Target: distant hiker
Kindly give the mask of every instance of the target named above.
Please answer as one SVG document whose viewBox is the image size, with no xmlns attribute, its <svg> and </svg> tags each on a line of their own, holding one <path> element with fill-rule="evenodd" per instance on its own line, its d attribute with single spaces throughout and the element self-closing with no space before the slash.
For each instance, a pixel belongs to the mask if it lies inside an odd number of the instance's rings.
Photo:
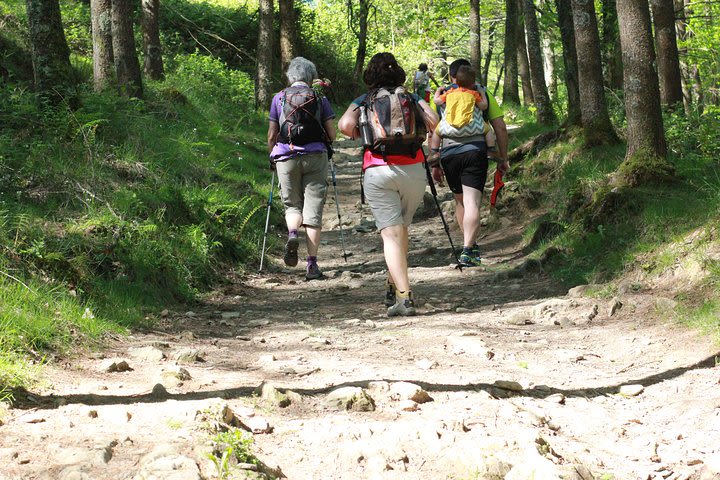
<svg viewBox="0 0 720 480">
<path fill-rule="evenodd" d="M 388 268 L 385 302 L 388 316 L 415 315 L 415 307 L 409 281 L 407 260 L 408 250 L 408 227 L 418 206 L 422 201 L 426 184 L 422 146 L 427 130 L 432 130 L 436 126 L 437 116 L 426 102 L 415 95 L 407 93 L 403 87 L 407 75 L 391 53 L 378 53 L 372 57 L 363 74 L 363 79 L 369 91 L 353 101 L 339 121 L 339 130 L 352 138 L 362 138 L 364 146 L 363 165 L 364 176 L 363 189 L 383 240 L 385 260 Z M 387 137 L 389 131 L 396 133 Z"/>
<path fill-rule="evenodd" d="M 317 254 L 320 241 L 323 208 L 327 192 L 328 160 L 329 145 L 335 138 L 334 113 L 327 98 L 318 94 L 310 85 L 318 75 L 315 65 L 304 57 L 297 57 L 291 60 L 286 73 L 290 86 L 275 95 L 271 103 L 269 118 L 268 141 L 271 166 L 277 171 L 288 231 L 288 238 L 285 246 L 284 261 L 287 266 L 297 266 L 299 244 L 298 231 L 301 226 L 305 227 L 307 249 L 306 280 L 321 279 L 323 275 L 317 263 Z"/>
<path fill-rule="evenodd" d="M 488 168 L 488 147 L 485 134 L 484 117 L 488 119 L 493 128 L 497 143 L 497 150 L 495 157 L 498 163 L 497 167 L 500 172 L 506 172 L 509 168 L 507 157 L 507 131 L 503 116 L 503 112 L 494 97 L 479 84 L 475 84 L 475 89 L 486 97 L 488 106 L 485 115 L 477 108 L 472 120 L 459 130 L 466 129 L 463 136 L 443 136 L 438 163 L 437 147 L 435 147 L 430 161 L 435 181 L 440 182 L 444 173 L 450 189 L 455 194 L 457 222 L 463 232 L 463 250 L 459 260 L 467 266 L 476 266 L 481 264 L 480 249 L 476 242 L 480 220 L 479 212 Z M 471 65 L 467 60 L 460 59 L 450 63 L 449 72 L 452 82 L 457 85 L 461 67 Z M 456 87 L 452 85 L 436 92 L 434 102 L 442 104 L 445 92 Z M 447 109 L 443 115 L 446 119 L 448 115 Z M 449 92 L 445 98 L 452 97 Z"/>
<path fill-rule="evenodd" d="M 431 90 L 430 85 L 430 80 L 434 80 L 433 74 L 429 71 L 426 63 L 420 63 L 417 71 L 415 72 L 413 80 L 413 87 L 416 95 L 427 103 L 429 103 Z"/>
</svg>

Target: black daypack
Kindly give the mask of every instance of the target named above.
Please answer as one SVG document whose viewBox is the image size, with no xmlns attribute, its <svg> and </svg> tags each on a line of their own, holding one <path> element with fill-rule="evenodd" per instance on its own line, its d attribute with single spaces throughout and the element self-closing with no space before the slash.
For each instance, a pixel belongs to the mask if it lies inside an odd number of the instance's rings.
<svg viewBox="0 0 720 480">
<path fill-rule="evenodd" d="M 372 134 L 372 145 L 368 148 L 374 153 L 384 155 L 405 155 L 414 156 L 420 148 L 425 139 L 427 131 L 418 102 L 402 86 L 392 89 L 381 88 L 369 93 L 361 107 L 366 109 L 368 124 Z"/>
<path fill-rule="evenodd" d="M 298 145 L 304 145 L 315 142 L 326 142 L 325 132 L 322 126 L 320 99 L 313 89 L 304 85 L 287 87 L 283 92 L 281 103 L 282 107 L 279 120 L 280 128 L 278 138 L 279 143 Z"/>
</svg>

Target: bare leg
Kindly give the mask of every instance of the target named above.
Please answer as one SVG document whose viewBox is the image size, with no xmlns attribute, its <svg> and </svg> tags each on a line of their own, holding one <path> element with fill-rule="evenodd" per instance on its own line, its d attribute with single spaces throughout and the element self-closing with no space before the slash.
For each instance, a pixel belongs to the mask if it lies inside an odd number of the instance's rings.
<svg viewBox="0 0 720 480">
<path fill-rule="evenodd" d="M 475 244 L 479 228 L 480 205 L 482 198 L 482 192 L 477 189 L 463 185 L 463 198 L 464 196 L 463 206 L 464 214 L 462 219 L 464 242 L 464 246 L 469 247 Z"/>
<path fill-rule="evenodd" d="M 315 227 L 305 226 L 306 233 L 307 251 L 309 256 L 317 256 L 320 241 L 321 229 L 320 227 Z"/>
<path fill-rule="evenodd" d="M 394 225 L 396 226 L 386 227 L 381 232 L 381 236 L 383 240 L 384 252 L 385 259 L 388 269 L 390 279 L 395 284 L 398 291 L 405 292 L 410 290 L 407 261 L 408 246 L 409 242 L 407 228 L 402 225 Z"/>
<path fill-rule="evenodd" d="M 464 230 L 464 211 L 463 194 L 455 194 L 456 206 L 456 220 L 458 225 L 463 232 Z"/>
<path fill-rule="evenodd" d="M 286 222 L 288 231 L 293 230 L 298 230 L 302 224 L 303 219 L 301 214 L 295 213 L 286 213 Z"/>
</svg>

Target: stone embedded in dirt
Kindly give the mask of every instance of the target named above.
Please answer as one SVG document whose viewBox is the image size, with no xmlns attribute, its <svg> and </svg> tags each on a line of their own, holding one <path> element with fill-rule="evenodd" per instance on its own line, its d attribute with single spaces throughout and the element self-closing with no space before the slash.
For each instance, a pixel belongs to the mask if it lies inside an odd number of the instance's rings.
<svg viewBox="0 0 720 480">
<path fill-rule="evenodd" d="M 359 387 L 343 387 L 332 391 L 327 396 L 324 403 L 327 407 L 339 410 L 344 410 L 360 412 L 375 411 L 375 401 L 368 395 L 366 391 Z"/>
<path fill-rule="evenodd" d="M 308 337 L 302 340 L 305 342 L 314 345 L 330 345 L 331 341 L 328 339 L 324 337 Z"/>
<path fill-rule="evenodd" d="M 273 432 L 273 428 L 265 418 L 253 416 L 254 417 L 244 418 L 240 421 L 246 428 L 249 431 L 254 434 L 268 434 Z"/>
<path fill-rule="evenodd" d="M 425 370 L 429 370 L 435 368 L 439 366 L 438 362 L 428 359 L 421 359 L 417 361 L 416 360 L 415 365 L 419 368 Z"/>
<path fill-rule="evenodd" d="M 176 361 L 182 363 L 187 363 L 204 362 L 199 349 L 186 348 L 184 349 L 180 349 L 175 351 L 171 354 L 171 358 Z"/>
<path fill-rule="evenodd" d="M 49 445 L 46 450 L 49 458 L 53 463 L 60 465 L 71 465 L 75 464 L 101 466 L 107 464 L 112 458 L 113 452 L 113 448 L 116 444 L 114 442 L 107 446 L 99 446 L 91 449 L 80 447 L 66 447 L 58 445 Z"/>
<path fill-rule="evenodd" d="M 196 339 L 197 338 L 195 334 L 191 331 L 183 331 L 178 335 L 178 339 L 181 340 L 186 340 L 191 341 Z"/>
<path fill-rule="evenodd" d="M 493 358 L 495 354 L 488 348 L 483 340 L 477 337 L 460 337 L 453 335 L 446 338 L 446 347 L 453 355 L 469 355 L 489 359 Z"/>
<path fill-rule="evenodd" d="M 589 290 L 593 288 L 593 285 L 579 285 L 569 289 L 567 295 L 568 297 L 575 298 L 579 298 L 584 297 Z"/>
<path fill-rule="evenodd" d="M 363 252 L 366 253 L 373 253 L 378 251 L 378 247 L 376 246 L 367 246 L 363 247 Z"/>
<path fill-rule="evenodd" d="M 407 399 L 409 400 L 403 400 L 399 402 L 398 407 L 401 411 L 412 412 L 416 412 L 419 408 L 419 406 L 417 402 Z"/>
<path fill-rule="evenodd" d="M 100 371 L 108 373 L 117 373 L 131 371 L 133 370 L 129 365 L 127 361 L 123 360 L 112 360 L 112 359 L 102 363 L 100 367 Z"/>
<path fill-rule="evenodd" d="M 32 424 L 42 423 L 46 421 L 45 417 L 42 415 L 38 413 L 34 413 L 29 415 L 25 415 L 20 418 L 23 423 Z"/>
<path fill-rule="evenodd" d="M 632 384 L 628 385 L 622 385 L 618 392 L 621 396 L 632 397 L 640 395 L 644 390 L 644 386 L 639 384 Z"/>
<path fill-rule="evenodd" d="M 620 299 L 616 297 L 611 300 L 611 301 L 608 308 L 608 316 L 611 317 L 613 316 L 622 308 L 623 304 L 620 300 Z"/>
<path fill-rule="evenodd" d="M 239 318 L 240 316 L 240 312 L 236 311 L 232 311 L 228 312 L 222 312 L 221 314 L 221 318 L 226 320 L 231 319 Z"/>
<path fill-rule="evenodd" d="M 163 319 L 164 318 L 168 317 L 170 312 L 169 311 L 168 309 L 165 309 L 161 311 L 160 315 Z"/>
<path fill-rule="evenodd" d="M 565 404 L 565 396 L 561 393 L 555 393 L 545 398 L 546 401 L 553 403 L 561 404 Z"/>
<path fill-rule="evenodd" d="M 264 400 L 275 406 L 282 408 L 288 407 L 291 403 L 290 399 L 287 394 L 282 393 L 278 390 L 272 385 L 268 383 L 264 383 L 259 387 L 260 393 L 260 397 Z"/>
<path fill-rule="evenodd" d="M 198 466 L 194 460 L 186 456 L 179 454 L 172 445 L 160 445 L 155 447 L 152 451 L 140 459 L 140 469 L 133 480 L 157 480 L 161 479 L 184 480 L 202 480 Z"/>
<path fill-rule="evenodd" d="M 372 381 L 368 383 L 368 387 L 366 388 L 372 392 L 389 392 L 390 388 L 390 386 L 389 382 L 385 381 Z"/>
<path fill-rule="evenodd" d="M 94 480 L 86 471 L 90 468 L 85 464 L 82 465 L 72 465 L 65 468 L 60 472 L 58 476 L 58 480 Z M 6 477 L 0 476 L 0 480 L 6 480 Z"/>
<path fill-rule="evenodd" d="M 523 391 L 524 390 L 523 386 L 519 383 L 514 381 L 502 380 L 496 380 L 493 385 L 501 389 L 517 392 Z"/>
<path fill-rule="evenodd" d="M 526 454 L 524 458 L 520 462 L 515 464 L 511 470 L 505 475 L 504 480 L 526 480 L 530 479 L 541 480 L 561 480 L 560 472 L 556 466 L 548 459 L 538 454 Z"/>
<path fill-rule="evenodd" d="M 151 397 L 159 400 L 164 399 L 169 397 L 169 394 L 165 387 L 162 384 L 158 383 L 153 388 L 151 392 Z"/>
<path fill-rule="evenodd" d="M 98 418 L 98 414 L 97 410 L 90 410 L 88 413 L 88 417 L 93 418 Z"/>
<path fill-rule="evenodd" d="M 285 393 L 292 404 L 296 404 L 297 405 L 302 403 L 303 399 L 302 395 L 298 393 L 291 390 L 286 390 Z"/>
<path fill-rule="evenodd" d="M 419 386 L 415 384 L 407 382 L 395 382 L 390 385 L 390 398 L 396 401 L 407 400 L 411 400 L 419 404 L 433 401 L 429 394 Z"/>
<path fill-rule="evenodd" d="M 144 347 L 130 348 L 127 353 L 132 357 L 138 360 L 150 362 L 158 362 L 162 360 L 165 356 L 163 352 L 159 349 L 155 347 L 149 346 Z"/>
<path fill-rule="evenodd" d="M 526 325 L 531 325 L 535 323 L 533 316 L 531 311 L 527 310 L 522 310 L 513 314 L 503 321 L 505 323 L 509 325 L 521 326 Z"/>
<path fill-rule="evenodd" d="M 186 318 L 187 317 L 196 317 L 197 315 L 196 313 L 192 311 L 189 311 L 185 313 Z"/>
<path fill-rule="evenodd" d="M 458 307 L 454 309 L 456 313 L 468 313 L 472 312 L 472 310 L 468 308 L 464 307 Z"/>
<path fill-rule="evenodd" d="M 190 374 L 186 369 L 182 367 L 176 366 L 177 367 L 172 367 L 167 370 L 163 371 L 161 375 L 164 380 L 175 380 L 181 382 L 189 380 L 192 378 Z"/>
</svg>

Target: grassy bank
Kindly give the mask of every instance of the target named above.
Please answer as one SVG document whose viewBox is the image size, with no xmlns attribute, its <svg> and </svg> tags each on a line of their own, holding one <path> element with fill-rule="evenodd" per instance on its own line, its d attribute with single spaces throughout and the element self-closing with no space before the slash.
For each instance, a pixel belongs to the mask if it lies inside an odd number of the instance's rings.
<svg viewBox="0 0 720 480">
<path fill-rule="evenodd" d="M 697 112 L 687 115 L 682 113 L 666 114 L 665 123 L 669 148 L 669 160 L 676 170 L 675 178 L 631 187 L 614 187 L 611 179 L 629 166 L 624 164 L 625 144 L 589 149 L 583 148 L 580 132 L 568 132 L 564 139 L 524 162 L 516 179 L 523 189 L 542 193 L 548 213 L 529 228 L 525 237 L 532 238 L 538 228 L 554 226 L 536 251 L 538 256 L 550 248 L 558 252 L 549 262 L 550 272 L 569 285 L 611 282 L 605 291 L 612 293 L 626 272 L 639 271 L 648 279 L 659 277 L 669 270 L 687 267 L 690 262 L 704 271 L 698 284 L 688 285 L 688 293 L 676 296 L 680 305 L 672 315 L 713 334 L 720 340 L 720 287 L 715 253 L 720 245 L 717 233 L 720 222 L 720 142 L 716 133 L 720 127 L 720 111 L 710 109 L 702 114 Z M 641 290 L 647 287 L 640 282 L 632 288 Z"/>
<path fill-rule="evenodd" d="M 40 361 L 47 352 L 64 353 L 72 346 L 91 344 L 105 332 L 140 326 L 152 320 L 153 313 L 169 303 L 189 302 L 215 282 L 229 269 L 256 263 L 263 218 L 258 212 L 264 207 L 269 178 L 264 144 L 265 120 L 252 111 L 253 85 L 248 74 L 227 69 L 221 61 L 200 55 L 176 55 L 169 64 L 165 81 L 146 84 L 146 98 L 142 101 L 80 91 L 80 109 L 46 106 L 20 83 L 0 85 L 0 257 L 0 385 L 12 385 L 27 380 L 16 367 L 26 360 Z"/>
</svg>

